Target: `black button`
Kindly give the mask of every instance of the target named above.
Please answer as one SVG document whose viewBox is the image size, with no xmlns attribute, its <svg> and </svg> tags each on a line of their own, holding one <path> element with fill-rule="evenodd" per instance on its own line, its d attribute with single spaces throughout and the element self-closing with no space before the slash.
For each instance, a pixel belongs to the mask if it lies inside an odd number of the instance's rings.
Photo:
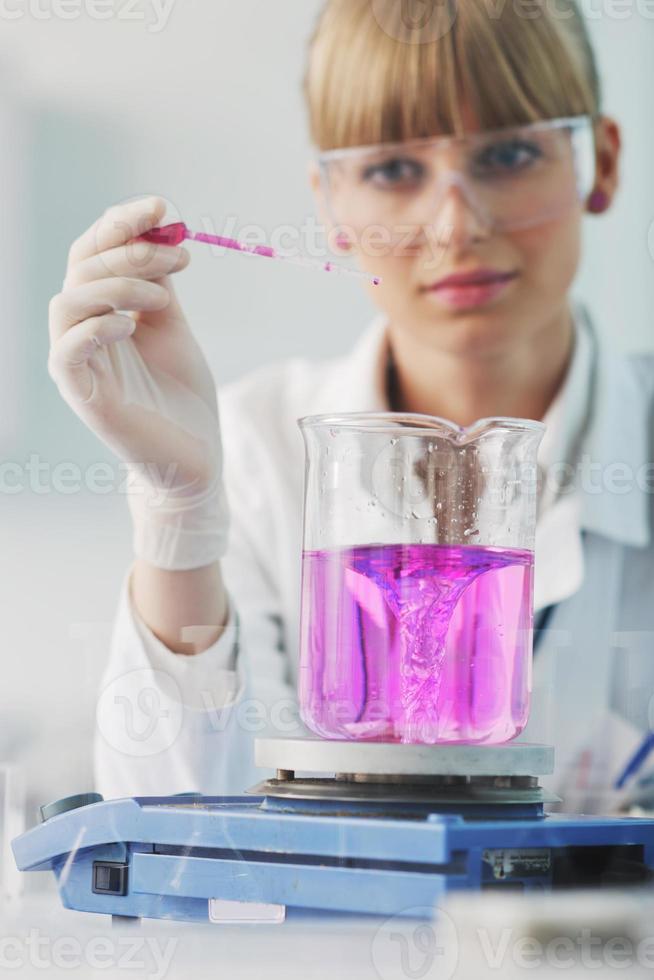
<svg viewBox="0 0 654 980">
<path fill-rule="evenodd" d="M 127 895 L 128 871 L 128 865 L 114 862 L 93 862 L 93 875 L 92 890 L 94 894 L 100 894 L 118 896 L 123 896 Z"/>
</svg>

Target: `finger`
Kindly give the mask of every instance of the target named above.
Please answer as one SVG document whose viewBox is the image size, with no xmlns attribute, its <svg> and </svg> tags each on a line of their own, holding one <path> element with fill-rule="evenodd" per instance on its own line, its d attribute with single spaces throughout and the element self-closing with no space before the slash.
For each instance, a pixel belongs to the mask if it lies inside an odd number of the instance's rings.
<svg viewBox="0 0 654 980">
<path fill-rule="evenodd" d="M 151 196 L 128 203 L 111 207 L 88 229 L 73 244 L 69 252 L 68 269 L 94 255 L 123 245 L 160 224 L 166 212 L 166 202 L 159 197 Z"/>
<path fill-rule="evenodd" d="M 136 324 L 132 318 L 123 314 L 109 314 L 90 318 L 67 331 L 51 348 L 48 365 L 50 375 L 69 402 L 89 402 L 95 393 L 96 377 L 89 363 L 102 349 L 127 338 L 133 334 Z"/>
<path fill-rule="evenodd" d="M 128 277 L 149 280 L 157 280 L 186 268 L 190 260 L 190 255 L 185 248 L 158 246 L 145 242 L 133 242 L 90 257 L 78 263 L 69 270 L 64 284 L 65 288 L 110 277 Z"/>
<path fill-rule="evenodd" d="M 100 280 L 74 287 L 59 294 L 51 300 L 49 314 L 50 337 L 52 344 L 74 325 L 92 317 L 123 310 L 138 311 L 151 311 L 163 309 L 170 303 L 169 292 L 159 284 L 137 279 L 116 278 Z"/>
<path fill-rule="evenodd" d="M 167 305 L 155 311 L 148 312 L 141 316 L 137 315 L 136 319 L 139 324 L 143 323 L 144 329 L 151 328 L 159 332 L 168 327 L 178 331 L 181 330 L 186 334 L 191 332 L 176 292 L 173 279 L 169 276 L 165 276 L 156 281 L 156 285 L 166 290 L 169 301 Z"/>
</svg>

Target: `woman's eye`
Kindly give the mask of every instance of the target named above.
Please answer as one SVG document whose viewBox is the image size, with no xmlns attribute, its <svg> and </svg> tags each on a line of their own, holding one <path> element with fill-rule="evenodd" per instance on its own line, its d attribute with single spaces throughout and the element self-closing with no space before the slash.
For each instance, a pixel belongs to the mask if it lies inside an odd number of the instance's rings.
<svg viewBox="0 0 654 980">
<path fill-rule="evenodd" d="M 495 176 L 510 175 L 524 170 L 530 167 L 543 156 L 541 148 L 534 143 L 516 139 L 489 145 L 478 153 L 473 163 L 473 169 L 475 176 Z"/>
<path fill-rule="evenodd" d="M 420 182 L 424 174 L 424 166 L 415 160 L 400 158 L 395 158 L 367 166 L 362 173 L 363 181 L 377 187 L 392 189 L 413 186 Z"/>
</svg>

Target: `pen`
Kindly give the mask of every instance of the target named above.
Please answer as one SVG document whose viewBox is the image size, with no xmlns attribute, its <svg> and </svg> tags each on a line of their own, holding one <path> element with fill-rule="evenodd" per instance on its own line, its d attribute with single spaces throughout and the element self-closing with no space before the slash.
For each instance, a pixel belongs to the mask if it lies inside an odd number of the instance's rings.
<svg viewBox="0 0 654 980">
<path fill-rule="evenodd" d="M 616 780 L 614 788 L 618 790 L 623 788 L 628 779 L 636 773 L 642 766 L 654 747 L 654 732 L 648 732 L 645 735 L 639 747 L 630 759 L 620 777 Z"/>
</svg>

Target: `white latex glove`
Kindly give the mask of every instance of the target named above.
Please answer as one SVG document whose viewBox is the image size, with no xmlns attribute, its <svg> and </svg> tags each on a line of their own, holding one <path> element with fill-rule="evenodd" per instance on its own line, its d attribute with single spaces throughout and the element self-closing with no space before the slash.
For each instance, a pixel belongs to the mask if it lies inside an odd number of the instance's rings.
<svg viewBox="0 0 654 980">
<path fill-rule="evenodd" d="M 225 553 L 229 514 L 222 482 L 222 455 L 215 385 L 206 361 L 185 320 L 169 275 L 186 267 L 190 258 L 186 249 L 133 241 L 141 234 L 163 223 L 166 206 L 159 198 L 148 198 L 110 209 L 71 247 L 63 291 L 51 300 L 49 371 L 61 394 L 78 416 L 129 466 L 131 479 L 128 499 L 134 527 L 135 555 L 164 570 L 186 570 L 211 564 Z"/>
</svg>

